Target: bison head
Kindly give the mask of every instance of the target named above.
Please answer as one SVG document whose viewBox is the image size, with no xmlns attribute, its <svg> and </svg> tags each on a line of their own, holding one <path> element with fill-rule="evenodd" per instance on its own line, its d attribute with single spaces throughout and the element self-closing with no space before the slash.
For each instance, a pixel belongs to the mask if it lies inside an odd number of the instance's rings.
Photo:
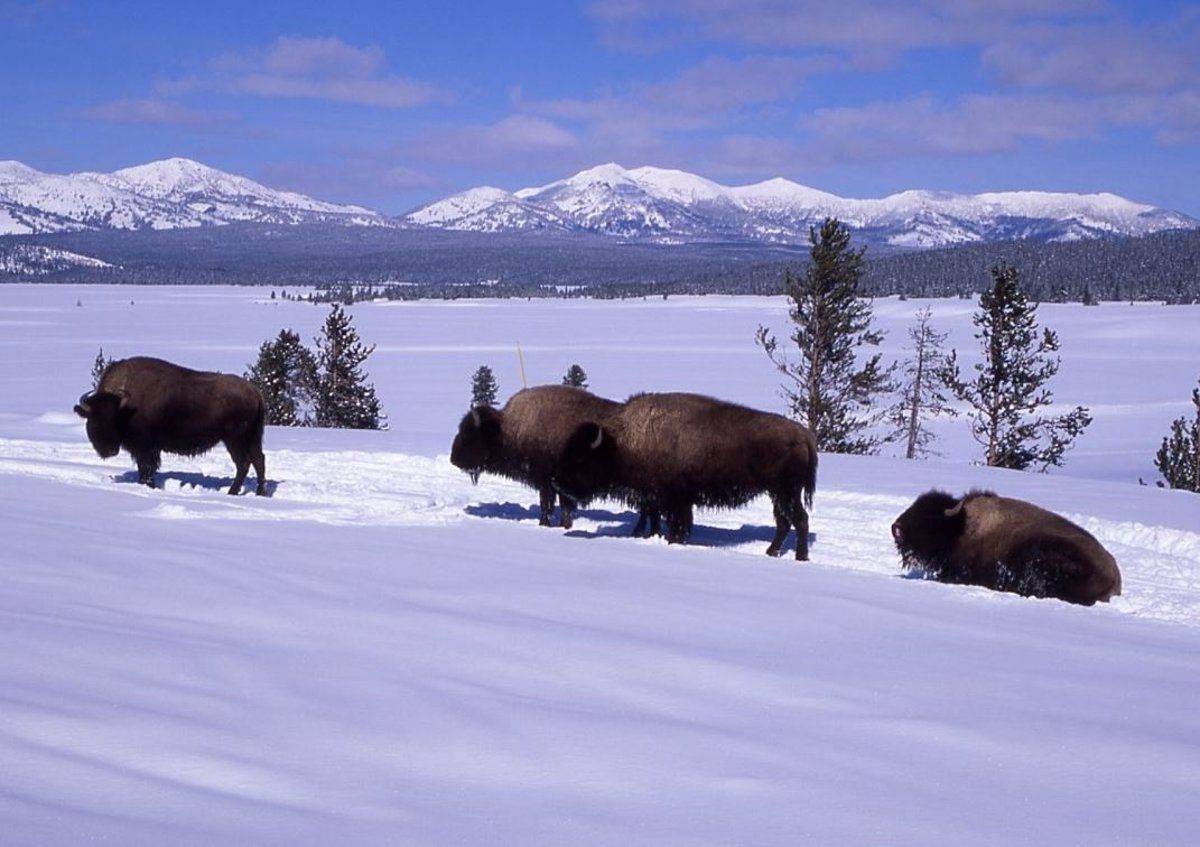
<svg viewBox="0 0 1200 847">
<path fill-rule="evenodd" d="M 610 487 L 616 470 L 617 446 L 612 434 L 598 424 L 589 422 L 580 425 L 567 440 L 559 461 L 554 478 L 555 487 L 562 493 L 579 500 L 585 500 Z"/>
<path fill-rule="evenodd" d="M 89 441 L 101 458 L 110 458 L 117 455 L 128 428 L 128 423 L 133 411 L 125 394 L 106 391 L 98 391 L 82 395 L 73 411 L 86 420 L 86 430 Z"/>
<path fill-rule="evenodd" d="M 464 416 L 452 445 L 450 458 L 453 465 L 469 473 L 473 483 L 477 482 L 480 473 L 494 464 L 498 457 L 501 449 L 501 420 L 499 411 L 487 406 L 477 406 Z"/>
<path fill-rule="evenodd" d="M 960 500 L 945 492 L 933 490 L 920 496 L 896 519 L 891 528 L 893 538 L 906 567 L 937 567 L 948 557 L 965 528 L 964 500 Z"/>
</svg>

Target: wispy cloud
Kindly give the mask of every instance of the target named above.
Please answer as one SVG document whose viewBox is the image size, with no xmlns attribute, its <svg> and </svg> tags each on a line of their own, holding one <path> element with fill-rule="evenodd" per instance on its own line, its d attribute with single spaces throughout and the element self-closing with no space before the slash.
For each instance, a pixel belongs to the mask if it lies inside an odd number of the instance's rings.
<svg viewBox="0 0 1200 847">
<path fill-rule="evenodd" d="M 164 94 L 178 94 L 213 89 L 231 93 L 270 97 L 304 98 L 390 109 L 401 109 L 450 100 L 450 95 L 433 84 L 388 72 L 384 51 L 376 45 L 357 47 L 334 37 L 308 37 L 284 36 L 265 49 L 225 54 L 213 60 L 205 72 L 183 79 L 158 82 L 155 89 Z"/>
<path fill-rule="evenodd" d="M 178 103 L 161 99 L 121 99 L 98 104 L 81 110 L 81 115 L 88 119 L 111 123 L 174 126 L 196 129 L 206 129 L 231 123 L 234 119 L 229 114 L 186 107 Z"/>
</svg>

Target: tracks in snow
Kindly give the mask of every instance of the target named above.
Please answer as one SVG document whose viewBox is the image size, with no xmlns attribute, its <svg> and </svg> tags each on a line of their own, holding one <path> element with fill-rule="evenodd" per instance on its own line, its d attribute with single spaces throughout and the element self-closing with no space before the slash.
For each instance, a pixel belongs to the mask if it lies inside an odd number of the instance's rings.
<svg viewBox="0 0 1200 847">
<path fill-rule="evenodd" d="M 341 450 L 272 450 L 267 461 L 273 497 L 225 496 L 232 477 L 232 464 L 221 449 L 194 460 L 169 455 L 159 478 L 162 489 L 150 490 L 136 484 L 134 470 L 122 460 L 103 462 L 87 444 L 0 438 L 0 476 L 45 478 L 73 486 L 100 489 L 129 498 L 129 509 L 152 519 L 299 521 L 387 526 L 448 526 L 480 518 L 507 519 L 537 528 L 536 495 L 525 487 L 494 477 L 484 477 L 476 487 L 444 457 L 432 458 L 396 453 Z M 1141 617 L 1200 626 L 1200 534 L 1174 528 L 1069 513 L 1111 551 L 1121 565 L 1125 592 L 1111 604 L 1115 609 Z M 814 565 L 850 568 L 895 577 L 900 571 L 888 528 L 908 499 L 828 487 L 820 489 L 811 527 L 817 536 L 811 552 Z M 771 537 L 773 524 L 768 500 L 761 498 L 738 510 L 698 512 L 693 544 L 738 554 L 761 556 Z M 621 536 L 629 533 L 636 516 L 621 504 L 597 503 L 581 512 L 571 533 L 592 536 Z M 667 546 L 660 539 L 624 542 Z"/>
</svg>

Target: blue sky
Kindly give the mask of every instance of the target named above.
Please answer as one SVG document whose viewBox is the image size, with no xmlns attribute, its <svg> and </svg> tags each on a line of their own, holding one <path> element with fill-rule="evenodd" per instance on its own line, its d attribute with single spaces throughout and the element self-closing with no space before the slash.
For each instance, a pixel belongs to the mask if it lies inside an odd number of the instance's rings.
<svg viewBox="0 0 1200 847">
<path fill-rule="evenodd" d="M 780 176 L 845 196 L 871 197 L 915 187 L 968 192 L 1021 189 L 1107 191 L 1200 216 L 1200 4 L 1079 0 L 932 0 L 899 4 L 867 0 L 597 0 L 587 3 L 551 2 L 73 2 L 69 0 L 0 0 L 0 155 L 47 171 L 109 170 L 168 156 L 185 156 L 277 186 L 396 213 L 476 184 L 513 188 L 541 184 L 601 162 L 683 168 L 731 185 Z"/>
</svg>

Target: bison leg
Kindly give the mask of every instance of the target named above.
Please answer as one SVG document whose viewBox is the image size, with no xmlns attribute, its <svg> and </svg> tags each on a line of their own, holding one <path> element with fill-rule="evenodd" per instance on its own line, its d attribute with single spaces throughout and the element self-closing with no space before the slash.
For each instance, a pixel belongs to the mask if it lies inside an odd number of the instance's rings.
<svg viewBox="0 0 1200 847">
<path fill-rule="evenodd" d="M 690 503 L 670 505 L 665 508 L 668 528 L 667 533 L 668 543 L 686 543 L 690 536 L 693 525 L 693 511 Z"/>
<path fill-rule="evenodd" d="M 162 455 L 157 451 L 150 451 L 134 455 L 138 470 L 138 482 L 151 488 L 155 488 L 155 475 L 160 465 Z"/>
<path fill-rule="evenodd" d="M 796 531 L 796 560 L 801 561 L 808 561 L 808 515 L 804 508 L 800 492 L 781 495 L 771 494 L 776 524 L 776 535 L 766 551 L 767 555 L 774 556 L 780 555 L 789 530 L 794 526 Z"/>
<path fill-rule="evenodd" d="M 265 458 L 261 446 L 257 446 L 252 449 L 251 455 L 251 459 L 256 475 L 257 482 L 255 494 L 263 497 L 266 493 Z"/>
<path fill-rule="evenodd" d="M 555 500 L 555 492 L 552 487 L 546 486 L 539 489 L 539 525 L 544 526 L 552 526 L 551 520 L 553 512 Z"/>
<path fill-rule="evenodd" d="M 639 511 L 638 520 L 632 532 L 632 537 L 643 537 L 650 538 L 661 534 L 661 517 L 657 504 L 650 501 L 639 502 Z"/>
<path fill-rule="evenodd" d="M 577 501 L 567 496 L 560 493 L 559 498 L 561 517 L 560 524 L 563 529 L 570 529 L 573 524 L 573 515 L 577 505 Z"/>
<path fill-rule="evenodd" d="M 773 510 L 776 523 L 776 533 L 765 553 L 769 556 L 776 557 L 781 554 L 782 546 L 791 528 L 791 522 L 778 500 L 773 497 Z"/>
</svg>

